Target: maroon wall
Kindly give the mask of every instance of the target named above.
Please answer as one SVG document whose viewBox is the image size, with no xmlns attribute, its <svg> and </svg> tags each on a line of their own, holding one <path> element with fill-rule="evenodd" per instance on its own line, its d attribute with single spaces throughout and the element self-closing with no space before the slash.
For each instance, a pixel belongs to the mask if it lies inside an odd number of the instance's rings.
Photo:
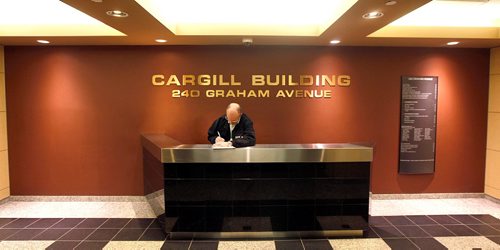
<svg viewBox="0 0 500 250">
<path fill-rule="evenodd" d="M 185 143 L 206 143 L 206 131 L 211 122 L 222 113 L 229 102 L 239 102 L 250 117 L 254 120 L 258 143 L 372 142 L 375 146 L 372 174 L 372 193 L 468 192 L 483 192 L 486 139 L 489 55 L 488 49 L 405 48 L 345 47 L 253 47 L 219 46 L 93 47 L 5 47 L 8 130 L 11 194 L 17 195 L 143 195 L 140 132 L 165 133 Z M 151 79 L 152 74 L 234 74 L 247 85 L 251 74 L 347 74 L 351 76 L 351 86 L 346 88 L 334 87 L 332 99 L 222 98 L 202 98 L 174 99 L 170 97 L 171 87 L 152 86 Z M 401 75 L 430 75 L 439 77 L 436 170 L 433 175 L 397 175 L 399 130 L 400 80 Z M 207 87 L 195 87 L 203 91 Z"/>
</svg>

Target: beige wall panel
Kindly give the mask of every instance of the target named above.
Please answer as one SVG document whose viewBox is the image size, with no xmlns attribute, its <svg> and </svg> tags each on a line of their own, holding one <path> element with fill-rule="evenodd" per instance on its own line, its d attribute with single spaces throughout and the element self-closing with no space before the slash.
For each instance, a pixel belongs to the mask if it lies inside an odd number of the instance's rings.
<svg viewBox="0 0 500 250">
<path fill-rule="evenodd" d="M 498 189 L 493 188 L 488 186 L 485 186 L 485 194 L 486 194 L 497 199 L 500 199 L 500 190 Z"/>
<path fill-rule="evenodd" d="M 5 86 L 5 77 L 4 73 L 0 73 L 0 111 L 6 111 L 6 103 Z"/>
<path fill-rule="evenodd" d="M 500 75 L 490 75 L 489 94 L 489 112 L 500 112 Z"/>
<path fill-rule="evenodd" d="M 487 149 L 491 149 L 495 150 L 500 151 L 500 113 L 488 113 L 488 121 L 487 142 Z"/>
<path fill-rule="evenodd" d="M 485 175 L 485 193 L 500 200 L 500 47 L 491 49 L 490 54 L 490 74 L 489 97 L 488 120 L 487 149 Z"/>
<path fill-rule="evenodd" d="M 490 54 L 490 75 L 495 74 L 500 74 L 500 47 L 495 48 L 491 49 Z"/>
<path fill-rule="evenodd" d="M 7 143 L 7 131 L 6 112 L 0 112 L 0 150 L 5 150 L 8 148 Z"/>
<path fill-rule="evenodd" d="M 0 190 L 0 200 L 2 200 L 10 196 L 10 188 L 7 188 Z"/>
<path fill-rule="evenodd" d="M 3 46 L 0 46 L 0 72 L 3 72 L 1 73 L 5 72 L 4 61 L 4 50 Z"/>
<path fill-rule="evenodd" d="M 4 189 L 9 187 L 9 176 L 8 157 L 8 151 L 6 150 L 2 151 L 0 151 L 0 189 Z"/>
<path fill-rule="evenodd" d="M 500 191 L 500 151 L 488 150 L 487 149 L 486 162 L 485 183 L 485 187 L 489 187 L 490 190 L 495 189 Z M 489 194 L 492 196 L 494 195 Z"/>
</svg>

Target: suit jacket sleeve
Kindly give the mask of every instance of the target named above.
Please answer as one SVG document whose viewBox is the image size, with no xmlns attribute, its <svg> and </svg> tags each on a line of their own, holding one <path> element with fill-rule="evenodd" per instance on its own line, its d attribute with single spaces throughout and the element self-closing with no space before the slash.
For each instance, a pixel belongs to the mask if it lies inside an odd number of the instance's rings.
<svg viewBox="0 0 500 250">
<path fill-rule="evenodd" d="M 211 144 L 215 144 L 215 140 L 218 136 L 218 132 L 217 134 L 218 129 L 219 119 L 216 119 L 208 130 L 208 139 Z"/>
<path fill-rule="evenodd" d="M 253 122 L 249 119 L 245 119 L 244 124 L 244 130 L 242 138 L 240 138 L 233 140 L 233 146 L 238 147 L 244 147 L 253 146 L 256 144 L 256 140 L 255 131 L 253 127 Z"/>
</svg>

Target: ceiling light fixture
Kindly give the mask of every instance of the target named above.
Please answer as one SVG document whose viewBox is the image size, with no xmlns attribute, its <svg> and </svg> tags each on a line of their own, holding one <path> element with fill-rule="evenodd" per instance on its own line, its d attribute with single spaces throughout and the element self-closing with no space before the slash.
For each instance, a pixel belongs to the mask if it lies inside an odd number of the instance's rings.
<svg viewBox="0 0 500 250">
<path fill-rule="evenodd" d="M 45 44 L 49 44 L 50 42 L 46 40 L 37 40 L 38 43 Z"/>
<path fill-rule="evenodd" d="M 93 2 L 97 3 L 101 3 L 104 1 L 102 0 L 90 0 Z"/>
<path fill-rule="evenodd" d="M 168 41 L 165 39 L 155 39 L 156 42 L 161 43 L 165 43 Z"/>
<path fill-rule="evenodd" d="M 446 44 L 451 46 L 459 44 L 461 42 L 455 41 L 451 42 L 449 42 Z"/>
<path fill-rule="evenodd" d="M 365 19 L 374 19 L 382 17 L 384 14 L 382 12 L 375 11 L 367 13 L 362 16 Z"/>
<path fill-rule="evenodd" d="M 397 4 L 397 1 L 387 1 L 385 4 L 385 5 L 390 6 Z"/>
<path fill-rule="evenodd" d="M 251 38 L 243 38 L 242 41 L 243 45 L 247 47 L 253 44 L 253 39 Z"/>
<path fill-rule="evenodd" d="M 340 40 L 332 40 L 331 39 L 330 44 L 337 44 L 341 42 Z"/>
<path fill-rule="evenodd" d="M 128 17 L 128 13 L 118 10 L 109 10 L 111 11 L 107 11 L 106 14 L 110 16 L 117 17 Z"/>
</svg>

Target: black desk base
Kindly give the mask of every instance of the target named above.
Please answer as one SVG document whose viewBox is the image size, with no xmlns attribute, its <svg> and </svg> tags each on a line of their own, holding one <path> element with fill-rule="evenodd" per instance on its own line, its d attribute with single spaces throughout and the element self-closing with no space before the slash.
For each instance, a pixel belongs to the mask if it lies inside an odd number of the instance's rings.
<svg viewBox="0 0 500 250">
<path fill-rule="evenodd" d="M 164 164 L 165 220 L 165 232 L 173 239 L 190 238 L 254 238 L 348 236 L 362 236 L 364 231 L 368 230 L 370 162 L 358 162 L 354 163 L 168 163 Z"/>
</svg>

